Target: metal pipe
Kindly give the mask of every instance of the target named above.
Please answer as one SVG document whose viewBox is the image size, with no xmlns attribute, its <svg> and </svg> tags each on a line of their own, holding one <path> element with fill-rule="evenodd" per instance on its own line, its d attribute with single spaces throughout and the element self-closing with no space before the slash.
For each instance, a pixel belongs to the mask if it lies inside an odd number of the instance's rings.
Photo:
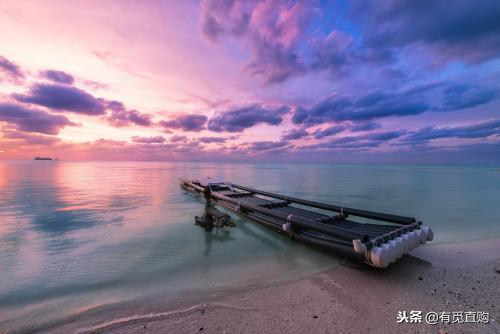
<svg viewBox="0 0 500 334">
<path fill-rule="evenodd" d="M 406 225 L 413 223 L 416 221 L 414 218 L 382 213 L 356 209 L 343 207 L 335 205 L 331 205 L 307 200 L 304 200 L 296 198 L 272 193 L 258 190 L 251 188 L 231 183 L 228 183 L 233 186 L 240 189 L 252 192 L 266 196 L 276 198 L 309 206 L 331 211 L 340 212 L 351 215 L 377 220 Z"/>
<path fill-rule="evenodd" d="M 357 232 L 330 225 L 320 224 L 311 219 L 305 220 L 298 219 L 292 215 L 294 214 L 289 215 L 281 213 L 256 205 L 245 203 L 247 201 L 242 201 L 225 196 L 215 192 L 211 194 L 213 198 L 234 204 L 245 210 L 259 212 L 271 217 L 288 222 L 299 227 L 315 230 L 325 234 L 334 236 L 342 239 L 351 241 L 354 239 L 366 239 L 365 235 Z M 194 184 L 187 181 L 183 181 L 188 183 L 199 192 L 203 192 L 203 187 Z"/>
</svg>

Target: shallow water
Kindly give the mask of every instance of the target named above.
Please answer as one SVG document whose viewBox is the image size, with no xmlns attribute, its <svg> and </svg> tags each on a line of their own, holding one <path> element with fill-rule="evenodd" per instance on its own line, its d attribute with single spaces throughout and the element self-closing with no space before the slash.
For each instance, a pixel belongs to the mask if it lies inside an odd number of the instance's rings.
<svg viewBox="0 0 500 334">
<path fill-rule="evenodd" d="M 26 161 L 22 162 L 0 162 L 0 329 L 21 329 L 63 319 L 94 307 L 144 298 L 148 296 L 161 296 L 173 299 L 198 290 L 214 290 L 255 285 L 296 278 L 336 265 L 338 259 L 331 255 L 294 242 L 283 236 L 235 216 L 236 227 L 225 233 L 207 233 L 194 225 L 194 216 L 202 213 L 203 205 L 200 199 L 181 190 L 178 184 L 178 177 L 217 177 L 275 192 L 346 206 L 416 217 L 434 228 L 437 243 L 478 238 L 500 234 L 498 199 L 500 195 L 500 172 L 497 168 L 431 166 L 255 164 L 138 162 L 86 162 Z"/>
</svg>

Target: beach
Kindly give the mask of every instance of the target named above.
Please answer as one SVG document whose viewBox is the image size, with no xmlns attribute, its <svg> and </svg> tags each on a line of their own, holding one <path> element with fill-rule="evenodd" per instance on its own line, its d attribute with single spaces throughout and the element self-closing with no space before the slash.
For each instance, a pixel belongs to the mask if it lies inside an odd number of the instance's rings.
<svg viewBox="0 0 500 334">
<path fill-rule="evenodd" d="M 500 313 L 500 241 L 496 238 L 459 243 L 437 244 L 415 250 L 412 254 L 386 269 L 379 270 L 347 261 L 339 266 L 303 279 L 255 289 L 244 289 L 210 295 L 198 300 L 193 299 L 171 305 L 156 306 L 152 309 L 145 306 L 136 310 L 119 310 L 107 315 L 91 312 L 81 318 L 54 328 L 47 329 L 47 333 L 209 333 L 409 333 L 498 333 L 500 329 L 499 317 Z M 430 312 L 444 313 L 486 312 L 489 316 L 488 323 L 453 323 L 453 315 L 447 324 L 440 319 L 436 325 L 426 324 L 425 315 Z M 396 322 L 399 311 L 422 311 L 422 322 Z"/>
</svg>

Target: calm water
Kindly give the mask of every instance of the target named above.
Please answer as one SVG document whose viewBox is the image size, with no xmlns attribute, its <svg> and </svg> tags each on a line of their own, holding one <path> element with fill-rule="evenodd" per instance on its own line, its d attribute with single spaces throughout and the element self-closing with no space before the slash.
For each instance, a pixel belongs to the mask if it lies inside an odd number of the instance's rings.
<svg viewBox="0 0 500 334">
<path fill-rule="evenodd" d="M 337 264 L 335 257 L 297 243 L 250 222 L 234 217 L 238 226 L 227 233 L 206 233 L 194 225 L 194 216 L 202 214 L 203 204 L 198 198 L 181 190 L 178 184 L 178 177 L 218 177 L 267 190 L 320 201 L 417 217 L 434 228 L 437 242 L 479 238 L 500 233 L 500 168 L 473 167 L 259 164 L 101 162 L 87 163 L 27 161 L 23 162 L 0 162 L 0 329 L 18 329 L 60 320 L 94 307 L 155 296 L 172 299 L 204 289 L 213 290 L 264 284 L 309 274 Z"/>
</svg>

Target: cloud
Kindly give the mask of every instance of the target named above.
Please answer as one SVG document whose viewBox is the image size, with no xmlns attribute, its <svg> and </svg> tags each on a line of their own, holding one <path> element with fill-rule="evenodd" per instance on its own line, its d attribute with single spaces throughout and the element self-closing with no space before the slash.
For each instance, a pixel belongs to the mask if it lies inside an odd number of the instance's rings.
<svg viewBox="0 0 500 334">
<path fill-rule="evenodd" d="M 397 93 L 387 93 L 380 91 L 376 91 L 360 97 L 354 97 L 334 95 L 323 100 L 309 108 L 297 107 L 292 117 L 293 123 L 309 126 L 336 121 L 365 121 L 373 119 L 394 116 L 399 116 L 416 115 L 421 113 L 430 109 L 430 106 L 424 101 L 422 97 L 407 92 Z"/>
<path fill-rule="evenodd" d="M 20 67 L 16 64 L 6 58 L 2 56 L 0 56 L 0 71 L 12 79 L 16 80 L 24 78 L 24 74 Z"/>
<path fill-rule="evenodd" d="M 75 80 L 73 76 L 65 72 L 56 70 L 46 70 L 41 73 L 41 76 L 46 79 L 47 79 L 56 83 L 67 84 L 71 85 L 73 84 Z"/>
<path fill-rule="evenodd" d="M 321 149 L 369 149 L 377 147 L 381 144 L 388 141 L 401 137 L 407 133 L 405 130 L 397 130 L 395 131 L 388 131 L 372 133 L 368 133 L 363 135 L 353 136 L 347 136 L 330 139 L 329 141 L 316 144 L 302 146 L 300 149 L 312 150 Z"/>
<path fill-rule="evenodd" d="M 452 127 L 425 127 L 409 134 L 405 139 L 406 142 L 420 143 L 435 139 L 448 138 L 484 138 L 493 135 L 500 135 L 500 119 L 493 119 L 485 121 Z"/>
<path fill-rule="evenodd" d="M 406 130 L 397 130 L 393 131 L 387 131 L 383 132 L 369 133 L 358 137 L 360 138 L 375 141 L 387 141 L 393 139 L 398 138 L 406 134 Z"/>
<path fill-rule="evenodd" d="M 304 138 L 310 135 L 305 129 L 299 128 L 295 128 L 297 129 L 292 129 L 284 133 L 283 134 L 281 138 L 283 140 L 295 140 L 299 139 Z"/>
<path fill-rule="evenodd" d="M 250 62 L 245 69 L 250 75 L 262 78 L 264 82 L 269 83 L 281 82 L 292 76 L 304 71 L 304 65 L 298 55 L 298 46 L 306 31 L 317 8 L 315 1 L 282 0 L 274 1 L 267 0 L 250 2 L 242 0 L 229 1 L 205 0 L 201 3 L 201 29 L 204 36 L 212 42 L 217 42 L 223 36 L 228 35 L 236 39 L 241 40 L 250 45 L 252 57 Z"/>
<path fill-rule="evenodd" d="M 132 138 L 132 142 L 136 143 L 147 144 L 154 144 L 163 143 L 167 140 L 164 137 L 160 136 L 153 136 L 147 137 L 133 136 Z"/>
<path fill-rule="evenodd" d="M 295 124 L 301 124 L 305 126 L 310 126 L 333 122 L 353 121 L 365 124 L 375 124 L 371 120 L 389 117 L 399 117 L 420 114 L 427 111 L 441 112 L 446 111 L 452 111 L 479 106 L 490 102 L 499 97 L 498 90 L 473 84 L 466 84 L 439 82 L 432 82 L 401 91 L 391 92 L 380 90 L 374 91 L 361 96 L 347 96 L 335 94 L 322 100 L 309 108 L 303 107 L 296 107 L 291 120 Z"/>
<path fill-rule="evenodd" d="M 363 67 L 369 66 L 375 67 L 394 65 L 397 60 L 395 53 L 389 49 L 370 48 L 365 46 L 359 47 L 353 37 L 344 31 L 334 30 L 324 37 L 316 37 L 311 45 L 313 62 L 309 65 L 311 70 L 320 70 L 327 69 L 333 74 L 340 76 L 347 75 Z M 366 76 L 366 70 L 364 72 Z"/>
<path fill-rule="evenodd" d="M 329 136 L 331 136 L 341 132 L 345 130 L 346 129 L 345 126 L 337 125 L 333 125 L 335 126 L 331 126 L 325 129 L 318 130 L 314 132 L 314 138 L 319 139 Z"/>
<path fill-rule="evenodd" d="M 444 89 L 444 102 L 440 110 L 445 111 L 450 111 L 457 110 L 479 106 L 490 102 L 498 97 L 499 93 L 497 89 L 483 87 L 476 85 L 455 83 Z"/>
<path fill-rule="evenodd" d="M 254 126 L 260 124 L 278 125 L 282 123 L 284 115 L 291 110 L 287 107 L 271 107 L 254 104 L 249 106 L 238 107 L 215 114 L 208 122 L 208 129 L 212 131 L 221 132 L 240 132 L 246 129 Z"/>
<path fill-rule="evenodd" d="M 77 124 L 73 123 L 66 117 L 62 115 L 54 115 L 44 111 L 24 107 L 16 104 L 8 103 L 0 103 L 0 121 L 14 125 L 19 130 L 29 132 L 34 132 L 52 135 L 58 134 L 60 129 L 66 126 L 77 126 Z"/>
<path fill-rule="evenodd" d="M 158 122 L 161 126 L 167 129 L 178 129 L 183 131 L 187 131 L 198 132 L 203 130 L 208 119 L 205 115 L 189 114 L 185 114 L 176 117 L 167 121 L 165 120 Z"/>
<path fill-rule="evenodd" d="M 170 136 L 169 141 L 173 143 L 180 142 L 186 142 L 188 141 L 188 137 L 186 136 L 179 135 L 175 135 L 171 137 Z"/>
<path fill-rule="evenodd" d="M 380 128 L 382 126 L 378 123 L 372 122 L 363 122 L 365 123 L 360 123 L 354 124 L 349 127 L 349 130 L 352 132 L 365 131 L 369 131 Z"/>
<path fill-rule="evenodd" d="M 288 141 L 258 141 L 250 143 L 249 144 L 248 149 L 249 151 L 258 153 L 261 152 L 268 152 L 266 153 L 272 152 L 276 153 L 284 151 L 284 148 L 289 145 Z"/>
<path fill-rule="evenodd" d="M 28 95 L 14 94 L 13 96 L 17 101 L 27 103 L 43 106 L 55 111 L 65 111 L 94 116 L 103 116 L 112 126 L 119 127 L 127 126 L 131 124 L 148 127 L 152 124 L 151 116 L 140 112 L 136 110 L 130 110 L 126 108 L 122 102 L 112 100 L 110 101 L 100 98 L 96 98 L 90 94 L 76 87 L 58 84 L 39 84 L 32 87 Z M 109 114 L 105 113 L 109 110 Z"/>
<path fill-rule="evenodd" d="M 228 139 L 229 138 L 219 137 L 212 137 L 209 136 L 205 137 L 200 137 L 196 140 L 202 143 L 225 143 Z"/>
<path fill-rule="evenodd" d="M 358 7 L 359 11 L 364 13 L 364 39 L 367 45 L 379 48 L 395 48 L 418 44 L 433 49 L 435 55 L 451 59 L 458 59 L 473 63 L 499 57 L 500 45 L 498 41 L 498 33 L 500 29 L 500 2 L 493 0 L 481 1 L 481 5 L 469 0 L 455 0 L 452 7 L 448 0 L 422 1 L 383 1 L 379 0 L 368 4 L 364 2 Z"/>
<path fill-rule="evenodd" d="M 152 124 L 151 116 L 147 114 L 141 113 L 136 110 L 128 110 L 124 105 L 124 104 L 118 101 L 106 101 L 105 104 L 106 108 L 111 111 L 105 118 L 109 123 L 116 127 L 121 127 L 130 125 L 131 123 L 137 125 L 141 126 L 148 127 Z"/>
<path fill-rule="evenodd" d="M 89 93 L 77 87 L 71 86 L 75 82 L 75 78 L 70 74 L 62 71 L 52 70 L 46 70 L 40 73 L 40 77 L 47 79 L 55 83 L 35 83 L 26 94 L 12 94 L 12 97 L 19 102 L 37 105 L 45 107 L 54 111 L 64 111 L 71 112 L 93 116 L 103 116 L 112 125 L 118 127 L 126 126 L 132 124 L 149 127 L 152 123 L 151 116 L 140 112 L 136 110 L 128 110 L 120 101 L 108 101 L 104 99 L 95 97 Z M 7 72 L 14 76 L 23 76 L 21 69 L 15 64 L 0 56 L 0 70 Z M 110 111 L 109 115 L 105 115 L 107 110 Z"/>
<path fill-rule="evenodd" d="M 49 146 L 54 144 L 60 142 L 60 139 L 54 136 L 46 135 L 42 135 L 30 133 L 23 132 L 15 130 L 2 129 L 1 135 L 3 139 L 7 139 L 16 141 L 16 146 L 28 145 L 32 145 Z"/>
<path fill-rule="evenodd" d="M 104 100 L 96 98 L 90 94 L 82 90 L 75 87 L 65 85 L 53 84 L 42 84 L 38 83 L 32 87 L 27 95 L 15 94 L 13 96 L 17 101 L 27 103 L 39 105 L 58 111 L 66 111 L 89 115 L 103 115 L 105 112 Z"/>
</svg>

